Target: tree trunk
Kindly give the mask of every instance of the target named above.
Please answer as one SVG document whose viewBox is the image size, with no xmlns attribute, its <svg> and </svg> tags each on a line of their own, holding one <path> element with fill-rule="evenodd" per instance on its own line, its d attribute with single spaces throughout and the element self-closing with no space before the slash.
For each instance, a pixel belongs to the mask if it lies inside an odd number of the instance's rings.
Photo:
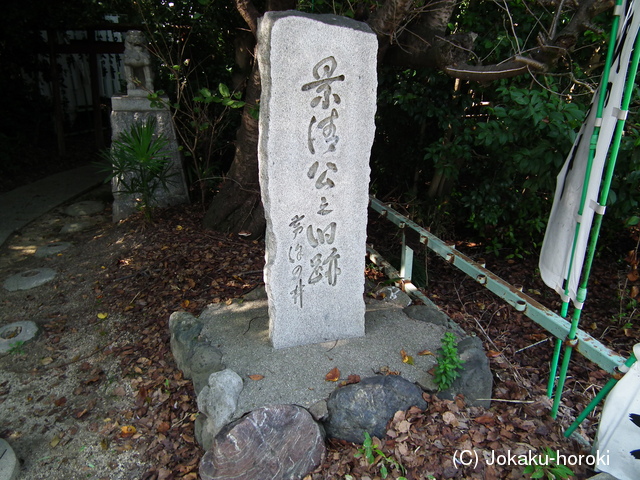
<svg viewBox="0 0 640 480">
<path fill-rule="evenodd" d="M 251 115 L 251 108 L 255 107 L 260 95 L 260 77 L 257 62 L 254 63 L 247 85 L 245 97 L 246 105 L 243 110 L 240 127 L 237 133 L 235 156 L 229 172 L 218 193 L 213 199 L 204 219 L 204 227 L 224 232 L 249 232 L 253 238 L 260 236 L 263 232 L 265 227 L 265 218 L 260 196 L 257 155 L 258 135 L 258 120 Z"/>
<path fill-rule="evenodd" d="M 258 119 L 251 114 L 260 99 L 261 87 L 259 68 L 254 56 L 253 66 L 248 81 L 244 100 L 246 104 L 243 110 L 240 127 L 237 132 L 235 156 L 229 172 L 206 213 L 203 223 L 204 227 L 227 233 L 238 233 L 250 238 L 257 238 L 263 235 L 266 224 L 260 191 L 257 154 L 259 130 Z M 255 36 L 257 33 L 257 18 L 259 14 L 250 0 L 236 0 L 236 7 Z M 295 0 L 270 0 L 267 4 L 267 10 L 283 10 L 295 8 Z"/>
</svg>

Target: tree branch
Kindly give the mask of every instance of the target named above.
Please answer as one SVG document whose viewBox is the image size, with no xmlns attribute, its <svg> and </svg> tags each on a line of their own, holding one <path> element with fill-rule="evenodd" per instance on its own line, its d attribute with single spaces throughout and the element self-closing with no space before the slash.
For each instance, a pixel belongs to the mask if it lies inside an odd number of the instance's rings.
<svg viewBox="0 0 640 480">
<path fill-rule="evenodd" d="M 249 27 L 254 36 L 258 35 L 257 34 L 257 19 L 259 18 L 260 14 L 256 7 L 254 5 L 251 0 L 235 0 L 236 7 L 238 11 L 245 21 Z"/>
</svg>

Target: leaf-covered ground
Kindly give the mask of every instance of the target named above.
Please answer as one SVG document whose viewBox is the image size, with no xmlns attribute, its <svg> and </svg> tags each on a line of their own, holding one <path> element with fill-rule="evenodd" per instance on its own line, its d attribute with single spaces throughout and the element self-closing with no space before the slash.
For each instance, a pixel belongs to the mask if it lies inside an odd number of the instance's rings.
<svg viewBox="0 0 640 480">
<path fill-rule="evenodd" d="M 209 303 L 224 302 L 242 295 L 261 284 L 264 259 L 264 243 L 201 229 L 202 212 L 199 206 L 159 211 L 155 225 L 146 225 L 138 216 L 114 226 L 105 220 L 94 230 L 75 239 L 87 253 L 80 258 L 65 254 L 50 261 L 65 272 L 48 295 L 24 293 L 25 305 L 20 305 L 17 295 L 1 302 L 2 311 L 25 309 L 24 315 L 45 315 L 42 344 L 52 362 L 42 364 L 43 355 L 30 357 L 29 345 L 25 345 L 26 355 L 3 356 L 1 368 L 29 371 L 26 381 L 37 382 L 55 373 L 63 383 L 73 374 L 75 388 L 63 396 L 40 400 L 57 412 L 61 421 L 74 420 L 56 444 L 52 431 L 50 449 L 73 445 L 74 430 L 95 429 L 102 455 L 110 457 L 114 473 L 126 454 L 134 451 L 140 471 L 131 477 L 106 474 L 92 478 L 195 479 L 202 451 L 194 441 L 193 424 L 197 414 L 193 388 L 176 367 L 169 348 L 168 317 L 174 311 L 185 310 L 197 315 Z M 388 469 L 388 479 L 404 475 L 407 479 L 450 478 L 487 479 L 523 478 L 523 465 L 499 465 L 502 455 L 521 455 L 547 447 L 566 455 L 590 453 L 587 448 L 561 434 L 609 377 L 579 355 L 574 356 L 558 420 L 549 418 L 550 403 L 545 394 L 553 340 L 546 332 L 445 262 L 428 256 L 429 287 L 424 292 L 468 332 L 477 334 L 484 342 L 494 376 L 494 400 L 489 410 L 466 406 L 462 398 L 447 402 L 427 395 L 428 409 L 398 413 L 389 426 L 386 438 L 374 439 L 382 453 L 372 465 L 359 453 L 359 446 L 331 440 L 326 461 L 307 479 L 382 479 L 382 466 Z M 593 335 L 625 356 L 638 338 L 629 326 L 637 317 L 630 298 L 637 280 L 633 275 L 634 258 L 627 256 L 627 262 L 598 258 L 582 324 Z M 510 282 L 519 284 L 549 307 L 557 309 L 557 299 L 537 280 L 535 260 L 510 261 L 487 258 L 488 268 Z M 96 336 L 96 348 L 76 358 L 65 353 L 65 338 L 78 334 Z M 381 247 L 398 247 L 391 224 L 387 235 L 372 227 L 370 241 Z M 27 251 L 20 252 L 23 258 L 1 264 L 3 276 L 35 263 Z M 577 430 L 587 440 L 594 439 L 598 409 Z M 0 435 L 11 442 L 15 435 L 29 435 L 4 421 Z M 16 392 L 12 384 L 0 381 L 0 403 L 5 403 Z M 78 308 L 66 313 L 63 296 L 79 296 Z M 592 471 L 585 465 L 572 467 L 576 478 L 587 478 Z M 373 281 L 384 281 L 374 269 L 367 270 Z M 59 478 L 53 468 L 47 478 Z M 106 369 L 107 361 L 115 362 L 113 368 Z M 622 260 L 628 252 L 618 252 Z"/>
</svg>

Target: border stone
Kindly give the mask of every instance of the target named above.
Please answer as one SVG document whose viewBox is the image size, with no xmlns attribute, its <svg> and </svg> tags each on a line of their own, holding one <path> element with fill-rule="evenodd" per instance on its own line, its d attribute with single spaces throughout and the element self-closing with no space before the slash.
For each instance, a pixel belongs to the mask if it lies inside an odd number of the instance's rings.
<svg viewBox="0 0 640 480">
<path fill-rule="evenodd" d="M 428 392 L 435 393 L 439 398 L 453 400 L 458 393 L 464 396 L 466 404 L 470 406 L 479 406 L 487 409 L 490 408 L 490 400 L 492 396 L 493 378 L 488 359 L 484 350 L 482 342 L 478 337 L 466 337 L 458 342 L 458 354 L 464 362 L 460 375 L 453 383 L 450 389 L 439 391 L 431 375 L 425 374 L 418 382 L 421 387 Z"/>
<path fill-rule="evenodd" d="M 365 438 L 364 433 L 381 438 L 385 437 L 387 424 L 398 410 L 406 410 L 414 405 L 424 410 L 428 406 L 422 395 L 422 390 L 416 385 L 397 375 L 370 377 L 366 378 L 357 383 L 338 388 L 331 394 L 327 403 L 328 415 L 324 423 L 328 436 L 356 443 L 362 443 Z"/>
<path fill-rule="evenodd" d="M 232 419 L 237 407 L 238 399 L 243 388 L 243 380 L 238 374 L 229 369 L 210 374 L 208 384 L 204 386 L 197 396 L 197 403 L 200 414 L 196 420 L 195 431 L 197 442 L 206 450 L 210 448 L 217 433 Z"/>
<path fill-rule="evenodd" d="M 323 431 L 305 408 L 287 404 L 262 407 L 251 412 L 237 421 L 224 428 L 215 438 L 212 447 L 202 456 L 199 472 L 202 480 L 256 480 L 260 479 L 279 480 L 288 480 L 301 479 L 323 461 L 326 454 Z"/>
<path fill-rule="evenodd" d="M 85 201 L 80 201 L 68 206 L 64 211 L 66 215 L 75 217 L 88 216 L 97 214 L 101 212 L 106 208 L 103 202 L 92 200 L 87 200 Z"/>
<path fill-rule="evenodd" d="M 19 474 L 20 468 L 19 462 L 12 448 L 5 440 L 0 438 L 0 480 L 16 480 Z"/>
<path fill-rule="evenodd" d="M 38 247 L 35 253 L 35 257 L 39 258 L 43 258 L 52 255 L 56 255 L 66 250 L 73 245 L 69 242 L 54 242 L 43 246 Z"/>
<path fill-rule="evenodd" d="M 55 270 L 47 268 L 36 268 L 19 273 L 11 276 L 6 279 L 3 285 L 5 289 L 9 291 L 28 290 L 42 285 L 54 279 L 57 274 Z"/>
<path fill-rule="evenodd" d="M 199 319 L 186 312 L 175 312 L 170 316 L 169 323 L 171 349 L 178 368 L 182 370 L 185 378 L 192 379 L 196 395 L 207 385 L 210 374 L 226 369 L 223 361 L 222 352 L 207 339 L 200 335 L 204 325 Z"/>
</svg>

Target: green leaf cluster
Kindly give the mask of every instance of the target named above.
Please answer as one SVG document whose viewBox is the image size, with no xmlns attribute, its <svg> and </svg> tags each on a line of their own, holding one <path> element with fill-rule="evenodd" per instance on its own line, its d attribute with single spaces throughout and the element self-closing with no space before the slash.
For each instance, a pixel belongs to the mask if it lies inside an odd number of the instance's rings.
<svg viewBox="0 0 640 480">
<path fill-rule="evenodd" d="M 16 355 L 24 355 L 25 353 L 24 346 L 25 342 L 23 341 L 16 341 L 16 342 L 9 344 L 11 345 L 9 350 L 8 351 L 9 354 Z"/>
<path fill-rule="evenodd" d="M 373 440 L 368 432 L 364 432 L 365 438 L 361 447 L 359 447 L 358 451 L 355 455 L 356 458 L 364 457 L 368 465 L 375 466 L 377 467 L 382 479 L 386 479 L 388 477 L 390 469 L 394 469 L 404 474 L 406 470 L 398 461 L 391 457 L 387 456 Z M 406 480 L 405 476 L 400 476 L 397 480 Z"/>
<path fill-rule="evenodd" d="M 102 169 L 110 173 L 106 181 L 110 181 L 115 178 L 118 193 L 130 195 L 138 195 L 137 201 L 147 220 L 152 220 L 152 207 L 156 206 L 158 189 L 167 187 L 175 173 L 171 171 L 170 155 L 168 149 L 168 140 L 163 133 L 156 134 L 157 121 L 153 116 L 145 121 L 140 121 L 133 123 L 129 130 L 124 131 L 112 145 L 110 150 L 104 150 L 101 154 L 107 165 Z"/>
<path fill-rule="evenodd" d="M 524 470 L 524 474 L 529 474 L 531 479 L 538 479 L 555 480 L 566 479 L 573 476 L 574 472 L 568 467 L 557 463 L 557 453 L 546 446 L 543 450 L 544 459 L 540 454 L 540 461 L 533 459 L 531 465 L 527 465 Z"/>
<path fill-rule="evenodd" d="M 434 379 L 436 384 L 440 390 L 445 390 L 451 387 L 455 379 L 460 376 L 460 371 L 464 362 L 460 357 L 458 353 L 456 339 L 454 334 L 450 332 L 446 332 L 441 340 L 441 348 L 438 349 L 437 364 L 434 370 Z"/>
</svg>

